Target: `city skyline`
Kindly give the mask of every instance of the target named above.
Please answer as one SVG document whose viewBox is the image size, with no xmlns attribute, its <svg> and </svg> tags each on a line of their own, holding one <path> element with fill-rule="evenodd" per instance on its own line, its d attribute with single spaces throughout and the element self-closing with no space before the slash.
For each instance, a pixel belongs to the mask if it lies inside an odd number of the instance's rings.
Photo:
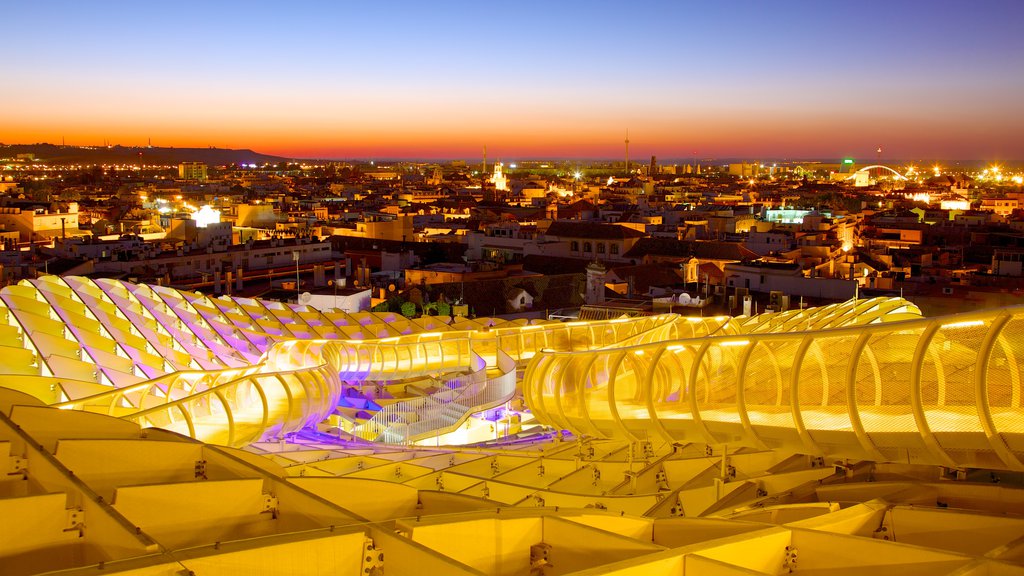
<svg viewBox="0 0 1024 576">
<path fill-rule="evenodd" d="M 295 158 L 476 158 L 485 143 L 491 158 L 616 158 L 622 156 L 628 128 L 631 157 L 873 157 L 877 145 L 891 158 L 956 158 L 1010 161 L 1024 159 L 1024 121 L 1017 112 L 1024 84 L 1010 64 L 1024 56 L 1024 40 L 1016 33 L 1024 8 L 1013 2 L 837 5 L 733 3 L 714 6 L 684 6 L 650 1 L 625 14 L 614 4 L 527 5 L 489 11 L 472 4 L 360 6 L 301 5 L 289 12 L 253 4 L 183 5 L 172 14 L 146 5 L 108 4 L 104 11 L 63 3 L 45 21 L 27 4 L 7 8 L 11 44 L 21 55 L 7 65 L 0 141 L 142 145 L 244 148 Z"/>
</svg>

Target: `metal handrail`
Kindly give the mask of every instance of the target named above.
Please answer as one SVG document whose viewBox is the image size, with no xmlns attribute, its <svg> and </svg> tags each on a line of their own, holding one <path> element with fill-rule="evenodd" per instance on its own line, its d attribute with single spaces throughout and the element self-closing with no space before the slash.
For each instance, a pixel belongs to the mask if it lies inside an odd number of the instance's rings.
<svg viewBox="0 0 1024 576">
<path fill-rule="evenodd" d="M 1024 305 L 938 317 L 909 319 L 901 304 L 877 311 L 872 303 L 848 303 L 849 311 L 818 319 L 834 327 L 818 330 L 801 330 L 803 322 L 786 323 L 797 331 L 713 336 L 625 346 L 602 352 L 545 351 L 531 361 L 523 382 L 525 397 L 539 421 L 579 433 L 634 440 L 653 434 L 674 442 L 706 442 L 846 458 L 1024 470 L 1024 424 L 1022 366 L 1024 351 Z M 870 325 L 863 316 L 879 313 Z"/>
</svg>

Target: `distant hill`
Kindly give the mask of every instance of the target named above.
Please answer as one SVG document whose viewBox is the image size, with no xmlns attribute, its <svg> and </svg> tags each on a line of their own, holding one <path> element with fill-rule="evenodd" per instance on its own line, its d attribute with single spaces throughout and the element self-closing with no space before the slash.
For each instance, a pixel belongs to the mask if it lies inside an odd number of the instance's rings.
<svg viewBox="0 0 1024 576">
<path fill-rule="evenodd" d="M 241 150 L 212 148 L 132 147 L 117 146 L 105 147 L 89 147 L 67 146 L 42 143 L 28 144 L 0 145 L 0 158 L 14 157 L 18 154 L 34 154 L 36 159 L 52 164 L 137 164 L 140 160 L 139 154 L 142 153 L 141 161 L 146 164 L 173 165 L 187 161 L 198 161 L 215 166 L 241 163 L 252 164 L 277 163 L 290 160 L 284 157 L 261 154 L 248 149 Z"/>
</svg>

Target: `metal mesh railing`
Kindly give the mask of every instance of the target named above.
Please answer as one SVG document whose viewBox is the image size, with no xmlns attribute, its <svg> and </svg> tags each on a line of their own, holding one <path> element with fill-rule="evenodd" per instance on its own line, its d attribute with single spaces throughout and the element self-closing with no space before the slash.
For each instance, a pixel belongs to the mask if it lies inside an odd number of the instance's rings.
<svg viewBox="0 0 1024 576">
<path fill-rule="evenodd" d="M 645 334 L 676 319 L 672 314 L 633 320 L 584 323 L 560 323 L 492 329 L 422 333 L 365 341 L 318 339 L 274 341 L 256 365 L 207 371 L 174 372 L 148 381 L 59 404 L 60 408 L 100 411 L 139 422 L 142 426 L 162 427 L 209 442 L 239 446 L 262 438 L 277 437 L 320 422 L 333 412 L 345 382 L 383 381 L 459 372 L 466 373 L 449 380 L 440 393 L 385 408 L 361 429 L 360 436 L 391 442 L 405 443 L 453 426 L 474 411 L 507 401 L 516 391 L 516 367 L 544 349 L 585 350 L 609 346 L 637 334 Z M 497 376 L 487 378 L 488 366 L 497 368 Z"/>
<path fill-rule="evenodd" d="M 656 434 L 674 442 L 696 441 L 774 449 L 836 457 L 1024 470 L 1020 459 L 1024 445 L 1024 415 L 1020 374 L 1024 348 L 1024 306 L 943 317 L 863 324 L 855 314 L 838 315 L 847 326 L 820 330 L 717 336 L 648 343 L 606 351 L 540 353 L 529 365 L 523 386 L 527 400 L 541 421 L 579 433 L 636 440 Z M 907 313 L 897 307 L 889 309 L 898 316 Z"/>
</svg>

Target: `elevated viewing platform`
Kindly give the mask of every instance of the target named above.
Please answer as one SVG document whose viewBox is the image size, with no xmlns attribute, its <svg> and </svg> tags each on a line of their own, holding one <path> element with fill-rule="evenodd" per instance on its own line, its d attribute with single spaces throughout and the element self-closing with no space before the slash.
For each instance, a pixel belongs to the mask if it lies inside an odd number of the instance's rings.
<svg viewBox="0 0 1024 576">
<path fill-rule="evenodd" d="M 650 315 L 564 322 L 438 317 L 407 318 L 391 313 L 345 313 L 239 297 L 213 297 L 120 281 L 46 276 L 0 290 L 4 385 L 0 392 L 0 447 L 8 478 L 0 482 L 0 511 L 24 531 L 0 544 L 0 560 L 11 575 L 70 569 L 139 574 L 268 567 L 276 573 L 301 570 L 295 554 L 330 554 L 337 573 L 431 570 L 451 574 L 595 574 L 609 571 L 774 574 L 798 565 L 823 573 L 844 573 L 843 549 L 874 558 L 881 572 L 960 574 L 1015 566 L 1024 526 L 1024 491 L 1017 480 L 1024 456 L 1020 369 L 1024 309 L 1012 307 L 926 319 L 909 300 L 877 298 L 751 317 Z"/>
</svg>

